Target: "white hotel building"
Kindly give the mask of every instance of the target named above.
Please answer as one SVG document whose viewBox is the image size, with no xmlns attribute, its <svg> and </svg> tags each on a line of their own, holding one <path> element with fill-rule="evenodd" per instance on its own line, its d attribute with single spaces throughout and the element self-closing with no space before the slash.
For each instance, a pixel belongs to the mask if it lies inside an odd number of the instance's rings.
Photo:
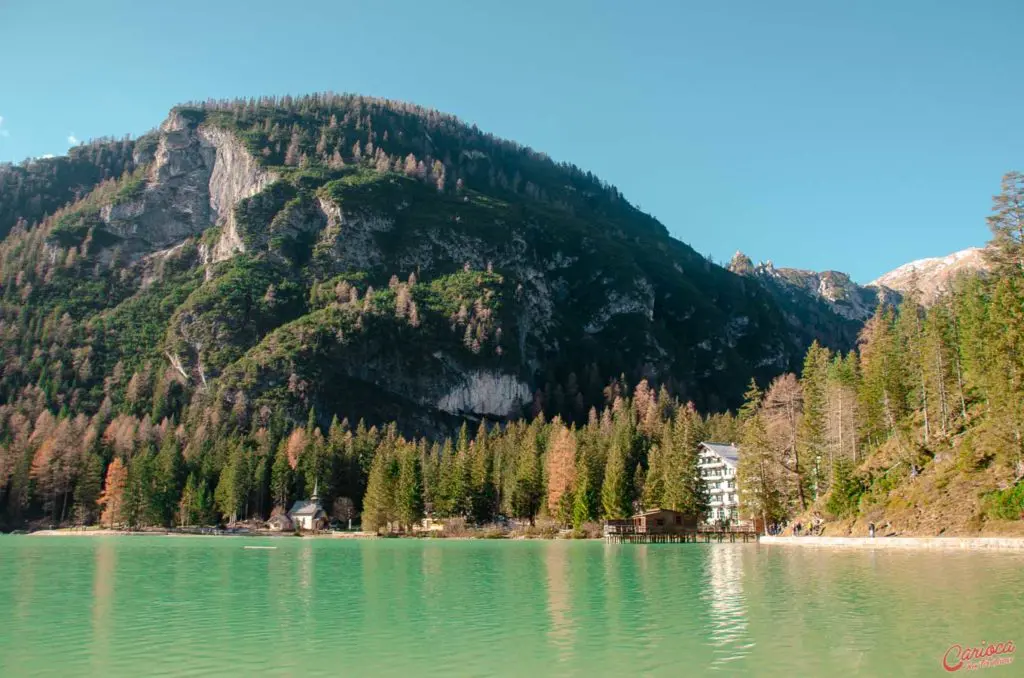
<svg viewBox="0 0 1024 678">
<path fill-rule="evenodd" d="M 736 478 L 739 450 L 734 444 L 707 442 L 701 442 L 698 453 L 698 474 L 707 487 L 709 499 L 709 512 L 705 521 L 712 524 L 727 519 L 733 524 L 739 523 L 738 504 L 738 492 Z"/>
</svg>

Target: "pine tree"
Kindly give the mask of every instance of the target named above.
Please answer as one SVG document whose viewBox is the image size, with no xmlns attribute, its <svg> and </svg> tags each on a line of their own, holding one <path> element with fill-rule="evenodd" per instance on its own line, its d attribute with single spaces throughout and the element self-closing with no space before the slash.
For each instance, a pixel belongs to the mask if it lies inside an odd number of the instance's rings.
<svg viewBox="0 0 1024 678">
<path fill-rule="evenodd" d="M 419 453 L 413 445 L 405 444 L 401 446 L 398 475 L 396 484 L 395 519 L 406 532 L 411 532 L 413 526 L 423 519 L 424 511 L 422 488 L 422 469 Z"/>
<path fill-rule="evenodd" d="M 184 462 L 176 439 L 172 431 L 168 431 L 165 435 L 161 448 L 156 460 L 154 473 L 155 489 L 155 507 L 159 515 L 162 524 L 170 526 L 173 522 L 180 498 L 180 485 Z"/>
<path fill-rule="evenodd" d="M 363 501 L 362 524 L 363 529 L 367 531 L 380 531 L 388 528 L 390 523 L 395 520 L 395 508 L 392 503 L 397 472 L 395 461 L 386 451 L 374 456 L 370 472 L 366 493 Z"/>
<path fill-rule="evenodd" d="M 800 383 L 802 394 L 802 414 L 799 427 L 799 447 L 804 458 L 810 463 L 811 473 L 811 485 L 815 499 L 827 490 L 826 480 L 831 474 L 832 458 L 825 455 L 827 443 L 828 386 L 830 357 L 828 349 L 821 347 L 815 339 L 805 356 Z M 823 468 L 824 462 L 827 462 L 827 467 Z"/>
<path fill-rule="evenodd" d="M 665 486 L 665 473 L 662 448 L 663 442 L 652 444 L 648 454 L 648 466 L 641 503 L 645 510 L 661 507 L 663 501 Z M 663 432 L 659 441 L 666 441 L 666 436 Z M 671 445 L 671 433 L 669 433 L 669 445 Z M 664 428 L 670 428 L 669 424 L 665 424 Z"/>
<path fill-rule="evenodd" d="M 470 511 L 473 521 L 478 524 L 484 524 L 493 520 L 497 510 L 497 491 L 493 476 L 493 468 L 492 447 L 489 443 L 488 434 L 485 422 L 482 421 L 469 453 L 470 458 L 469 481 L 472 493 Z"/>
<path fill-rule="evenodd" d="M 592 493 L 589 486 L 588 475 L 584 468 L 582 473 L 577 472 L 577 482 L 573 497 L 572 523 L 575 530 L 580 530 L 583 524 L 592 519 L 592 510 L 593 502 Z"/>
<path fill-rule="evenodd" d="M 76 523 L 80 525 L 90 525 L 95 518 L 98 501 L 101 495 L 101 485 L 103 477 L 103 461 L 94 451 L 86 452 L 86 459 L 83 470 L 78 479 L 75 489 L 75 515 Z"/>
<path fill-rule="evenodd" d="M 284 438 L 278 446 L 271 471 L 271 488 L 272 500 L 275 506 L 286 509 L 291 492 L 291 488 L 293 480 L 293 472 L 288 460 L 288 440 Z"/>
<path fill-rule="evenodd" d="M 189 473 L 179 501 L 177 519 L 178 525 L 187 527 L 196 524 L 197 512 L 195 507 L 197 491 L 195 475 L 193 473 Z"/>
<path fill-rule="evenodd" d="M 232 446 L 228 462 L 221 471 L 220 478 L 214 494 L 217 507 L 221 514 L 227 518 L 229 523 L 235 522 L 239 515 L 247 518 L 247 506 L 251 485 L 252 471 L 250 467 L 250 457 L 241 443 L 237 443 Z"/>
<path fill-rule="evenodd" d="M 628 437 L 628 430 L 623 426 L 618 426 L 608 452 L 601 492 L 601 502 L 604 516 L 608 519 L 624 519 L 631 515 L 630 476 L 627 470 L 627 458 L 630 448 L 630 441 Z"/>
<path fill-rule="evenodd" d="M 741 446 L 742 452 L 740 456 L 737 472 L 737 481 L 740 497 L 740 506 L 747 518 L 760 519 L 763 529 L 786 514 L 779 489 L 778 472 L 774 465 L 774 458 L 763 417 L 758 413 L 747 418 L 744 423 L 744 433 Z"/>
<path fill-rule="evenodd" d="M 861 381 L 858 397 L 862 414 L 862 436 L 869 442 L 877 444 L 893 432 L 905 415 L 909 390 L 905 373 L 906 362 L 893 326 L 892 308 L 880 306 L 862 330 L 859 337 Z"/>
<path fill-rule="evenodd" d="M 665 472 L 664 491 L 661 508 L 678 511 L 700 518 L 707 514 L 709 499 L 705 485 L 699 477 L 699 449 L 704 433 L 700 416 L 692 409 L 687 407 L 678 409 L 674 422 L 667 422 L 662 434 L 663 458 Z"/>
<path fill-rule="evenodd" d="M 133 528 L 157 522 L 154 518 L 153 500 L 154 492 L 152 465 L 153 458 L 149 450 L 142 450 L 131 458 L 127 466 L 126 482 L 123 501 L 121 509 L 122 518 L 129 528 Z"/>
<path fill-rule="evenodd" d="M 575 482 L 576 464 L 576 432 L 566 427 L 557 417 L 552 423 L 552 430 L 550 436 L 550 446 L 546 456 L 547 500 L 548 513 L 564 524 L 570 523 L 572 518 L 572 489 Z"/>
<path fill-rule="evenodd" d="M 528 427 L 517 452 L 511 501 L 512 508 L 516 517 L 528 520 L 533 525 L 540 506 L 543 492 L 538 444 L 539 425 L 540 419 L 535 419 L 533 423 Z"/>
<path fill-rule="evenodd" d="M 1009 171 L 1002 179 L 1000 194 L 993 198 L 992 215 L 987 218 L 993 237 L 985 253 L 993 265 L 996 273 L 1001 276 L 1024 277 L 1024 174 Z"/>
<path fill-rule="evenodd" d="M 914 280 L 911 288 L 905 295 L 899 309 L 896 326 L 896 342 L 893 347 L 895 356 L 906 369 L 907 386 L 905 390 L 908 410 L 919 412 L 923 420 L 923 436 L 926 446 L 931 436 L 927 382 L 927 365 L 922 317 L 924 312 L 919 303 L 919 294 Z"/>
</svg>

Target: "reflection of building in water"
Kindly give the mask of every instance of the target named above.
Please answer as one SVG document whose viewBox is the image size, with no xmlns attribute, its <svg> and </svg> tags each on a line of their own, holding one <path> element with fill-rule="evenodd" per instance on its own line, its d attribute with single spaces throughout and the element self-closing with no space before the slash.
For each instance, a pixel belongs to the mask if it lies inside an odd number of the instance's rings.
<svg viewBox="0 0 1024 678">
<path fill-rule="evenodd" d="M 748 654 L 753 645 L 748 630 L 748 612 L 742 583 L 743 573 L 742 557 L 747 548 L 733 545 L 713 545 L 708 549 L 705 564 L 708 585 L 703 596 L 708 605 L 710 616 L 709 641 L 714 657 L 713 665 L 740 659 Z"/>
</svg>

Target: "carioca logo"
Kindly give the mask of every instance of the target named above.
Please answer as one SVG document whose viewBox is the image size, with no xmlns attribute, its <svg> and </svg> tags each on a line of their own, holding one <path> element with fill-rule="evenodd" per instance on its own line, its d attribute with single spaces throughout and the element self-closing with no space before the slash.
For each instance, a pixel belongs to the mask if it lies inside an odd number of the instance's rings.
<svg viewBox="0 0 1024 678">
<path fill-rule="evenodd" d="M 944 654 L 942 662 L 944 669 L 949 672 L 956 672 L 967 666 L 978 664 L 983 666 L 1010 663 L 1012 658 L 1003 656 L 1015 653 L 1015 646 L 1013 640 L 1002 643 L 990 644 L 984 641 L 980 647 L 964 647 L 958 644 L 951 645 Z M 990 660 L 994 657 L 998 659 L 990 663 L 983 660 Z"/>
</svg>

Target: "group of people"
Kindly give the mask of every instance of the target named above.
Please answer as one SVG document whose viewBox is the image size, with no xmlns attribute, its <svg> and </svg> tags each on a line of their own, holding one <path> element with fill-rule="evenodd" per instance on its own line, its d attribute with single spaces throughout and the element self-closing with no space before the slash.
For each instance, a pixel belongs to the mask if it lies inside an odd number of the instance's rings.
<svg viewBox="0 0 1024 678">
<path fill-rule="evenodd" d="M 792 536 L 812 536 L 821 532 L 824 522 L 820 516 L 813 516 L 811 527 L 807 528 L 801 521 L 797 521 L 793 526 L 792 531 Z M 778 536 L 783 534 L 788 525 L 788 521 L 783 521 L 769 524 L 766 529 L 766 534 L 770 536 Z M 874 521 L 868 524 L 868 533 L 869 537 L 874 538 L 876 533 L 876 527 Z"/>
<path fill-rule="evenodd" d="M 819 516 L 814 516 L 810 527 L 805 531 L 805 526 L 799 521 L 793 526 L 793 536 L 801 536 L 802 534 L 813 535 L 820 533 L 824 523 L 824 520 Z"/>
<path fill-rule="evenodd" d="M 772 536 L 776 536 L 781 535 L 787 524 L 784 520 L 783 522 L 769 524 L 766 531 L 768 535 Z"/>
</svg>

